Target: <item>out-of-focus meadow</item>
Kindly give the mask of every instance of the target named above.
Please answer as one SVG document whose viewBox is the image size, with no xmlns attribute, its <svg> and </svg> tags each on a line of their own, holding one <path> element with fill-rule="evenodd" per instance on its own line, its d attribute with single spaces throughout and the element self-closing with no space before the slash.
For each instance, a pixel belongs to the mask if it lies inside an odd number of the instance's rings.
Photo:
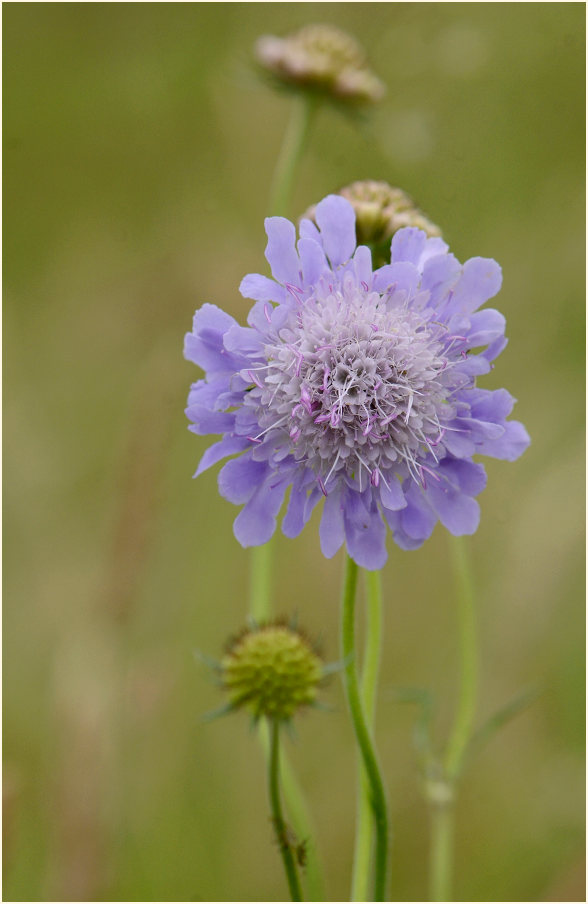
<svg viewBox="0 0 588 904">
<path fill-rule="evenodd" d="M 355 178 L 379 178 L 404 187 L 442 228 L 457 257 L 492 256 L 503 266 L 504 286 L 496 306 L 506 314 L 510 343 L 484 387 L 506 386 L 519 400 L 515 415 L 527 425 L 534 444 L 517 464 L 488 460 L 480 530 L 470 542 L 477 577 L 481 658 L 480 721 L 523 688 L 539 687 L 540 698 L 485 747 L 464 778 L 458 809 L 457 892 L 458 900 L 583 900 L 584 726 L 584 426 L 584 8 L 582 4 L 229 3 L 73 4 L 8 4 L 4 6 L 4 422 L 5 452 L 4 717 L 4 900 L 281 900 L 287 892 L 269 821 L 262 757 L 244 714 L 204 725 L 199 717 L 221 703 L 218 689 L 193 654 L 196 648 L 214 656 L 245 619 L 248 555 L 232 537 L 235 508 L 218 497 L 215 470 L 190 480 L 207 440 L 188 433 L 183 412 L 188 385 L 200 374 L 182 358 L 182 341 L 196 306 L 213 301 L 244 321 L 248 306 L 237 291 L 243 274 L 265 270 L 263 224 L 272 172 L 290 107 L 257 78 L 251 64 L 253 43 L 263 33 L 282 34 L 306 22 L 332 22 L 356 35 L 388 89 L 387 97 L 358 128 L 333 110 L 320 115 L 296 183 L 291 215 Z M 385 573 L 386 630 L 377 734 L 394 820 L 392 900 L 423 900 L 426 895 L 427 815 L 411 745 L 414 711 L 394 699 L 396 686 L 433 687 L 438 701 L 436 736 L 443 740 L 452 711 L 456 675 L 453 588 L 447 537 L 439 527 L 422 550 L 405 554 L 392 545 Z M 323 694 L 333 713 L 310 712 L 300 719 L 288 752 L 312 803 L 331 901 L 348 898 L 354 819 L 355 751 L 339 683 L 335 678 Z M 276 611 L 295 612 L 311 634 L 321 636 L 328 660 L 338 658 L 338 598 L 342 561 L 321 558 L 316 516 L 298 540 L 276 540 Z"/>
</svg>

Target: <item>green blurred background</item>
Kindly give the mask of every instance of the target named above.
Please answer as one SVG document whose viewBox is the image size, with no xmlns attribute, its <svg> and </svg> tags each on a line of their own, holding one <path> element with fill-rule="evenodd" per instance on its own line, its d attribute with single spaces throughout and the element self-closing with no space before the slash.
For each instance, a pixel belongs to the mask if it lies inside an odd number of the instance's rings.
<svg viewBox="0 0 588 904">
<path fill-rule="evenodd" d="M 483 386 L 505 386 L 520 400 L 515 414 L 527 425 L 534 443 L 519 463 L 489 462 L 480 529 L 470 543 L 477 576 L 481 657 L 480 721 L 523 688 L 539 686 L 542 697 L 483 750 L 464 779 L 458 810 L 457 895 L 458 900 L 585 900 L 583 870 L 584 748 L 584 426 L 584 4 L 229 3 L 35 4 L 4 5 L 5 558 L 4 611 L 4 900 L 282 900 L 287 892 L 269 821 L 262 756 L 244 715 L 203 726 L 199 717 L 222 701 L 207 671 L 192 658 L 195 647 L 215 656 L 245 618 L 248 557 L 231 535 L 236 509 L 217 495 L 215 469 L 194 482 L 190 478 L 208 440 L 188 434 L 183 412 L 188 386 L 199 374 L 181 355 L 194 308 L 213 301 L 243 320 L 248 307 L 236 291 L 243 274 L 265 270 L 263 225 L 271 174 L 289 114 L 289 102 L 260 82 L 251 67 L 251 46 L 262 33 L 282 34 L 307 22 L 332 22 L 356 35 L 389 88 L 387 97 L 359 128 L 333 110 L 321 114 L 297 181 L 291 215 L 356 178 L 384 179 L 404 187 L 442 228 L 458 257 L 493 256 L 502 264 L 505 283 L 497 306 L 506 314 L 510 344 Z M 437 739 L 443 741 L 452 711 L 456 675 L 453 588 L 447 537 L 439 527 L 422 550 L 405 554 L 389 543 L 390 559 L 385 571 L 386 633 L 377 733 L 394 819 L 393 901 L 425 899 L 428 821 L 410 740 L 415 712 L 394 700 L 395 686 L 433 687 L 437 696 Z M 334 711 L 301 717 L 289 754 L 312 801 L 331 901 L 348 898 L 354 815 L 354 747 L 338 680 L 324 694 Z M 341 555 L 329 562 L 319 555 L 316 516 L 298 540 L 276 539 L 277 612 L 296 612 L 310 632 L 323 638 L 327 659 L 336 659 Z"/>
</svg>

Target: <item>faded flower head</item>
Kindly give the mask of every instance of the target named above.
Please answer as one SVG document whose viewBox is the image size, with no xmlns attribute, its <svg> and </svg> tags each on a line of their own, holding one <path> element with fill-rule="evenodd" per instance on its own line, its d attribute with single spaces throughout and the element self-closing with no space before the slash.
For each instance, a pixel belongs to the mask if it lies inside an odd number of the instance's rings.
<svg viewBox="0 0 588 904">
<path fill-rule="evenodd" d="M 394 187 L 383 181 L 360 180 L 340 189 L 338 193 L 349 201 L 353 207 L 356 218 L 356 239 L 358 245 L 378 246 L 384 243 L 389 243 L 394 234 L 402 228 L 413 227 L 421 229 L 430 237 L 442 235 L 440 228 L 427 219 L 417 207 L 411 197 L 400 188 Z M 304 217 L 316 222 L 315 217 L 316 205 L 305 211 Z"/>
<path fill-rule="evenodd" d="M 256 43 L 256 57 L 263 67 L 287 85 L 320 91 L 339 100 L 357 103 L 367 103 L 379 100 L 385 93 L 384 85 L 370 69 L 362 49 L 350 35 L 331 25 L 308 25 L 296 32 L 283 38 L 272 36 L 261 37 Z"/>
<path fill-rule="evenodd" d="M 222 684 L 228 694 L 231 708 L 248 708 L 256 719 L 262 716 L 281 721 L 290 720 L 300 708 L 315 704 L 318 687 L 323 678 L 323 666 L 321 660 L 304 634 L 285 623 L 277 622 L 246 629 L 232 641 L 221 663 Z"/>
<path fill-rule="evenodd" d="M 266 219 L 267 255 L 274 279 L 255 274 L 244 277 L 241 294 L 255 300 L 245 328 L 214 305 L 207 304 L 195 313 L 193 331 L 186 336 L 185 356 L 206 370 L 206 378 L 192 385 L 187 411 L 194 433 L 222 433 L 224 437 L 205 452 L 195 475 L 227 456 L 237 455 L 219 471 L 219 492 L 231 502 L 245 506 L 234 521 L 235 536 L 243 546 L 263 544 L 272 536 L 287 488 L 291 490 L 281 530 L 289 537 L 299 535 L 319 500 L 324 499 L 320 530 L 321 548 L 329 558 L 345 543 L 351 558 L 366 569 L 380 569 L 386 560 L 386 526 L 402 549 L 416 549 L 430 536 L 438 519 L 455 535 L 474 533 L 479 524 L 479 507 L 475 498 L 486 486 L 485 468 L 471 459 L 476 452 L 513 461 L 525 450 L 530 440 L 522 424 L 507 420 L 515 401 L 506 390 L 478 389 L 476 379 L 491 370 L 493 361 L 506 345 L 504 317 L 494 309 L 477 310 L 501 288 L 501 270 L 495 261 L 476 257 L 461 265 L 442 240 L 413 227 L 399 230 L 391 241 L 391 262 L 374 270 L 370 249 L 356 244 L 354 207 L 341 196 L 330 195 L 316 206 L 316 223 L 303 219 L 298 242 L 293 224 L 280 216 Z"/>
</svg>

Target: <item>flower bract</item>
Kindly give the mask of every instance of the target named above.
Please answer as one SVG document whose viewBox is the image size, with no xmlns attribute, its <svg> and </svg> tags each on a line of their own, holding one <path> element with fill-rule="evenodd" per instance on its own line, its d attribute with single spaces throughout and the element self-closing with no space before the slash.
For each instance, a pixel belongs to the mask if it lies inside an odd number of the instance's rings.
<svg viewBox="0 0 588 904">
<path fill-rule="evenodd" d="M 243 507 L 234 524 L 235 535 L 243 546 L 264 544 L 273 535 L 286 492 L 290 492 L 281 530 L 290 538 L 300 533 L 318 502 L 323 502 L 319 533 L 323 554 L 331 558 L 345 542 L 349 555 L 361 566 L 374 571 L 385 564 L 387 528 L 401 549 L 416 549 L 430 536 L 438 520 L 454 535 L 471 534 L 477 530 L 480 514 L 476 496 L 486 487 L 485 467 L 472 459 L 477 453 L 514 461 L 527 447 L 530 439 L 522 424 L 508 419 L 515 401 L 507 391 L 478 388 L 477 379 L 491 370 L 494 360 L 506 346 L 504 317 L 494 308 L 479 309 L 501 288 L 501 269 L 492 259 L 473 258 L 462 265 L 449 251 L 445 242 L 416 228 L 400 229 L 392 238 L 390 262 L 374 270 L 369 247 L 356 244 L 354 207 L 342 196 L 330 195 L 316 206 L 314 222 L 303 218 L 298 239 L 294 225 L 280 216 L 266 219 L 266 255 L 274 279 L 255 273 L 245 277 L 239 290 L 254 303 L 244 327 L 215 305 L 206 304 L 195 314 L 192 332 L 186 336 L 185 356 L 205 370 L 207 376 L 192 385 L 186 410 L 194 433 L 224 435 L 204 453 L 196 475 L 227 456 L 235 456 L 219 471 L 219 490 L 226 499 Z"/>
</svg>

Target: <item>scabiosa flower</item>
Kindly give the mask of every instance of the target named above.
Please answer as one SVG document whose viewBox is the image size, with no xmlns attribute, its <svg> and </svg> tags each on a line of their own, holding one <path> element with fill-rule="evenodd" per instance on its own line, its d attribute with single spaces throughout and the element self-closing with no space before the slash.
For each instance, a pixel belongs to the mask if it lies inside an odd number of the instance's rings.
<svg viewBox="0 0 588 904">
<path fill-rule="evenodd" d="M 319 533 L 323 554 L 332 557 L 344 542 L 356 564 L 374 571 L 386 562 L 386 525 L 401 548 L 416 549 L 430 536 L 438 520 L 455 535 L 472 534 L 480 523 L 477 496 L 487 483 L 484 467 L 471 459 L 476 452 L 513 461 L 526 449 L 530 439 L 521 423 L 506 420 L 515 402 L 507 391 L 477 388 L 476 378 L 491 371 L 492 362 L 506 346 L 504 317 L 494 309 L 477 310 L 501 288 L 501 269 L 492 259 L 474 258 L 461 265 L 442 240 L 413 227 L 398 231 L 391 242 L 391 263 L 373 270 L 369 248 L 356 245 L 354 209 L 346 199 L 332 194 L 316 205 L 316 224 L 303 219 L 298 242 L 294 225 L 280 216 L 266 219 L 267 255 L 274 279 L 253 273 L 241 281 L 241 294 L 255 300 L 245 328 L 214 305 L 206 304 L 195 314 L 193 331 L 186 336 L 185 356 L 208 373 L 190 389 L 187 412 L 194 433 L 222 433 L 224 437 L 205 452 L 195 476 L 226 456 L 238 454 L 219 471 L 219 492 L 231 502 L 245 506 L 234 521 L 234 533 L 243 546 L 263 544 L 272 536 L 287 488 L 291 490 L 282 529 L 288 537 L 299 535 L 319 500 L 324 499 Z"/>
<path fill-rule="evenodd" d="M 286 86 L 319 92 L 334 100 L 357 104 L 372 103 L 381 99 L 385 92 L 385 87 L 369 67 L 363 51 L 355 39 L 343 31 L 331 25 L 311 24 L 283 38 L 272 36 L 263 36 L 257 42 L 255 50 L 257 59 L 261 66 Z"/>
</svg>

